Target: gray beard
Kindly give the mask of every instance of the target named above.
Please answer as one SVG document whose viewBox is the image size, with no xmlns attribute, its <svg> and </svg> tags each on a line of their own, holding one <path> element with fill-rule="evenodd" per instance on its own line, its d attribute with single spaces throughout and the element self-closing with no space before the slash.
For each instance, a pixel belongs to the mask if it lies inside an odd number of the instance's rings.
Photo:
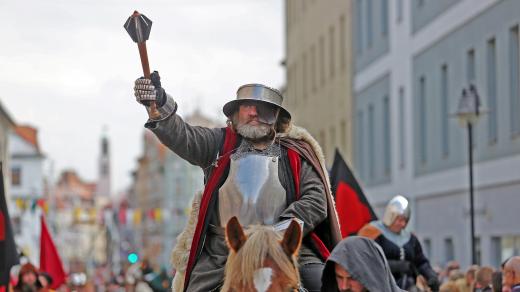
<svg viewBox="0 0 520 292">
<path fill-rule="evenodd" d="M 261 140 L 268 137 L 268 136 L 271 132 L 271 126 L 263 124 L 257 125 L 239 124 L 236 128 L 238 133 L 245 138 L 253 140 Z"/>
</svg>

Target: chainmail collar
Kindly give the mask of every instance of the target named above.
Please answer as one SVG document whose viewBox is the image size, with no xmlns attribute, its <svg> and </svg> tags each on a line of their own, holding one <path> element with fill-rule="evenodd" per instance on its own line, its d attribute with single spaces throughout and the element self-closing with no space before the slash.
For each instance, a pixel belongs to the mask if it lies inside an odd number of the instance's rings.
<svg viewBox="0 0 520 292">
<path fill-rule="evenodd" d="M 255 149 L 252 143 L 246 139 L 242 139 L 241 143 L 234 153 L 231 155 L 231 159 L 236 160 L 244 157 L 248 155 L 258 155 L 272 157 L 280 157 L 281 153 L 281 147 L 279 143 L 275 141 L 271 144 L 265 149 L 261 150 Z"/>
</svg>

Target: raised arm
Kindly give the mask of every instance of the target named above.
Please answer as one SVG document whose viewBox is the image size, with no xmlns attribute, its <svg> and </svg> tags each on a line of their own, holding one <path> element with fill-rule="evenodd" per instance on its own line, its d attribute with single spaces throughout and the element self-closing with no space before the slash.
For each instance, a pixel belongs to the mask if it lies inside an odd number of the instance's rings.
<svg viewBox="0 0 520 292">
<path fill-rule="evenodd" d="M 192 126 L 186 123 L 181 117 L 176 114 L 177 104 L 171 96 L 167 94 L 161 86 L 159 74 L 156 71 L 151 74 L 151 79 L 140 78 L 136 80 L 134 89 L 137 102 L 144 105 L 149 115 L 149 119 L 144 126 L 154 132 L 161 142 L 181 157 L 191 163 L 205 168 L 209 166 L 215 159 L 223 140 L 224 134 L 224 130 L 220 128 L 209 128 L 197 126 Z M 150 103 L 152 100 L 157 102 Z"/>
</svg>

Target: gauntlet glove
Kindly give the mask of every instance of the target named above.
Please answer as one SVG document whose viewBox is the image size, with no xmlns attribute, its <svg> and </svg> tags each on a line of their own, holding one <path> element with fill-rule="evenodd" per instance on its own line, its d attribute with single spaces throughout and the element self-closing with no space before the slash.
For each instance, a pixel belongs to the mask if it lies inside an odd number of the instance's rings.
<svg viewBox="0 0 520 292">
<path fill-rule="evenodd" d="M 176 105 L 172 98 L 169 99 L 165 91 L 161 86 L 159 72 L 155 71 L 151 74 L 150 79 L 142 77 L 138 78 L 135 82 L 134 93 L 137 102 L 145 106 L 150 119 L 154 121 L 159 121 L 164 119 L 176 111 Z"/>
</svg>

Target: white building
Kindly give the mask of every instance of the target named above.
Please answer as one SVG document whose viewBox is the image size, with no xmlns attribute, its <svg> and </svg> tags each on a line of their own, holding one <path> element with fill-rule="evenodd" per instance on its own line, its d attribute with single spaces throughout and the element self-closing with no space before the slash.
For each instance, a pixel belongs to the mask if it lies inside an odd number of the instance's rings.
<svg viewBox="0 0 520 292">
<path fill-rule="evenodd" d="M 10 162 L 11 176 L 11 214 L 16 243 L 24 253 L 34 263 L 39 263 L 40 218 L 41 212 L 40 208 L 36 208 L 38 201 L 44 197 L 44 182 L 43 165 L 45 157 L 41 151 L 39 146 L 36 128 L 29 126 L 17 126 L 10 132 L 9 139 Z"/>
<path fill-rule="evenodd" d="M 489 110 L 480 120 L 475 129 L 475 210 L 477 258 L 481 264 L 498 266 L 502 260 L 513 254 L 520 254 L 520 131 L 519 46 L 520 0 L 444 0 L 440 1 L 372 0 L 355 0 L 353 4 L 353 39 L 355 124 L 354 129 L 354 159 L 357 172 L 371 201 L 376 205 L 377 213 L 381 214 L 385 204 L 393 195 L 402 194 L 411 198 L 413 209 L 411 227 L 416 232 L 433 263 L 443 264 L 452 259 L 458 259 L 464 267 L 470 263 L 470 235 L 468 153 L 467 131 L 459 126 L 452 114 L 456 112 L 462 89 L 471 83 L 475 84 L 485 107 Z"/>
<path fill-rule="evenodd" d="M 19 199 L 28 200 L 34 200 L 42 198 L 44 194 L 44 183 L 43 164 L 45 157 L 40 149 L 37 136 L 37 129 L 29 126 L 16 126 L 14 130 L 10 134 L 9 146 L 11 161 L 11 195 L 13 200 Z"/>
</svg>

